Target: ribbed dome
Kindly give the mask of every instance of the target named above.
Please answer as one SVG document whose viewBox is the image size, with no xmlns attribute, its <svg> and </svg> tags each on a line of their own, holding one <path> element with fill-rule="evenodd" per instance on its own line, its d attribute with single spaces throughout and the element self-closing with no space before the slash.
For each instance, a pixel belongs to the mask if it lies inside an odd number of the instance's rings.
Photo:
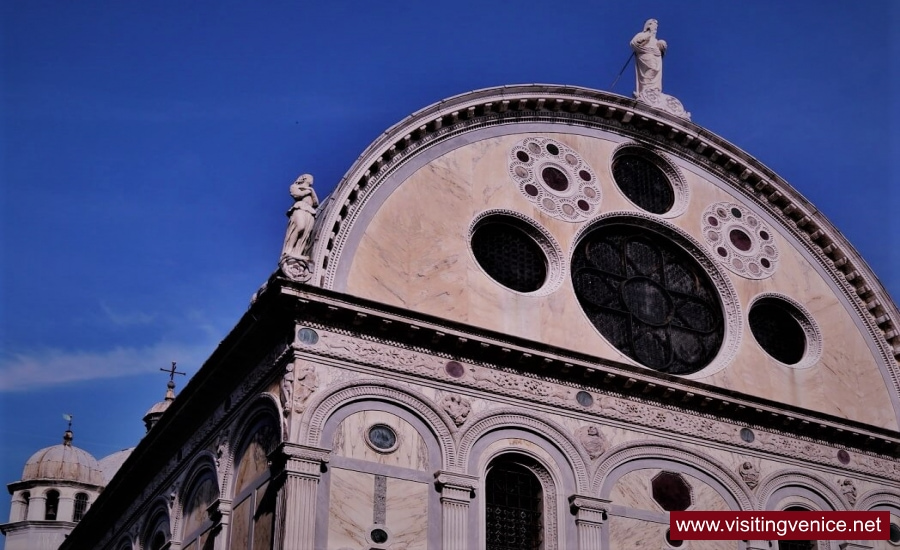
<svg viewBox="0 0 900 550">
<path fill-rule="evenodd" d="M 133 451 L 134 447 L 124 449 L 100 459 L 99 463 L 102 473 L 107 484 L 121 467 L 124 462 L 130 455 Z"/>
<path fill-rule="evenodd" d="M 94 457 L 85 451 L 71 445 L 69 438 L 66 443 L 45 448 L 35 452 L 26 463 L 23 472 L 22 481 L 35 480 L 61 480 L 74 481 L 87 484 L 102 486 L 106 484 L 99 464 Z"/>
</svg>

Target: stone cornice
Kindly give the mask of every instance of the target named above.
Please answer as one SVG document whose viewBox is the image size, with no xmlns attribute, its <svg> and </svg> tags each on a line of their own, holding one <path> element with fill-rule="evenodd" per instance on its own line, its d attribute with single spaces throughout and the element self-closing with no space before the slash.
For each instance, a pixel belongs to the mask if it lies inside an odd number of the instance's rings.
<svg viewBox="0 0 900 550">
<path fill-rule="evenodd" d="M 739 148 L 696 124 L 623 96 L 575 86 L 540 84 L 526 84 L 491 88 L 460 94 L 420 110 L 391 127 L 367 148 L 348 171 L 317 215 L 312 259 L 315 284 L 332 289 L 337 264 L 352 225 L 377 187 L 409 159 L 424 150 L 457 135 L 483 127 L 524 122 L 544 122 L 603 129 L 647 143 L 692 162 L 717 175 L 739 194 L 768 212 L 784 230 L 794 236 L 841 290 L 879 348 L 894 394 L 900 396 L 900 311 L 864 260 L 840 232 L 804 197 L 770 169 Z"/>
<path fill-rule="evenodd" d="M 775 426 L 781 431 L 804 437 L 831 441 L 835 444 L 892 455 L 900 452 L 900 433 L 829 415 L 613 361 L 577 353 L 515 337 L 327 290 L 280 280 L 271 289 L 297 298 L 297 322 L 350 335 L 371 342 L 387 342 L 411 352 L 464 361 L 502 371 L 508 371 L 589 390 L 595 389 L 621 396 L 732 421 L 742 425 Z"/>
</svg>

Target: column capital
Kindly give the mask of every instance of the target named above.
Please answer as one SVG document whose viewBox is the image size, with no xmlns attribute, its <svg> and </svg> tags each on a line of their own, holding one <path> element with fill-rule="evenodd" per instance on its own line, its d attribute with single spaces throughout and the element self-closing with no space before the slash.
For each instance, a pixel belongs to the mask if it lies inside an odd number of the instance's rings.
<svg viewBox="0 0 900 550">
<path fill-rule="evenodd" d="M 610 509 L 611 501 L 607 499 L 602 499 L 584 495 L 573 494 L 569 498 L 570 507 L 576 514 L 576 523 L 590 523 L 599 525 L 603 523 Z"/>
<path fill-rule="evenodd" d="M 435 484 L 438 490 L 442 492 L 446 488 L 460 490 L 473 491 L 477 485 L 478 481 L 477 477 L 466 474 L 441 470 L 434 472 Z"/>
<path fill-rule="evenodd" d="M 278 475 L 284 474 L 319 477 L 323 465 L 329 462 L 330 450 L 291 443 L 285 441 L 269 454 L 269 459 L 273 466 L 273 474 Z"/>
</svg>

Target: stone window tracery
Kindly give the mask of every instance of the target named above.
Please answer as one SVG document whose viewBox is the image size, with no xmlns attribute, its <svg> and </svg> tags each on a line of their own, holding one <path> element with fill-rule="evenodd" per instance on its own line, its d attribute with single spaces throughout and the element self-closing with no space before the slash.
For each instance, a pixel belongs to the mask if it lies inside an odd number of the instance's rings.
<svg viewBox="0 0 900 550">
<path fill-rule="evenodd" d="M 673 374 L 691 374 L 705 367 L 715 358 L 724 339 L 724 319 L 716 288 L 701 266 L 684 250 L 661 234 L 639 227 L 617 223 L 599 226 L 588 233 L 577 246 L 572 262 L 572 280 L 578 300 L 591 322 L 604 337 L 624 354 L 652 369 Z"/>
<path fill-rule="evenodd" d="M 701 222 L 702 234 L 713 257 L 732 272 L 749 279 L 763 279 L 772 275 L 777 268 L 779 253 L 773 230 L 754 213 L 742 205 L 728 202 L 719 202 L 708 206 L 702 215 Z"/>
</svg>

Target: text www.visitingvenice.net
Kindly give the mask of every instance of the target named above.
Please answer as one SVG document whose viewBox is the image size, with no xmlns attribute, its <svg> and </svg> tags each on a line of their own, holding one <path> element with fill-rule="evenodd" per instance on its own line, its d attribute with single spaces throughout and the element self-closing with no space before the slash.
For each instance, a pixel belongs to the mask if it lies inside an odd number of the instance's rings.
<svg viewBox="0 0 900 550">
<path fill-rule="evenodd" d="M 706 511 L 680 512 L 674 511 L 670 513 L 670 540 L 845 540 L 888 540 L 890 531 L 890 513 L 886 511 L 819 512 L 815 511 L 764 511 L 758 512 Z"/>
</svg>

